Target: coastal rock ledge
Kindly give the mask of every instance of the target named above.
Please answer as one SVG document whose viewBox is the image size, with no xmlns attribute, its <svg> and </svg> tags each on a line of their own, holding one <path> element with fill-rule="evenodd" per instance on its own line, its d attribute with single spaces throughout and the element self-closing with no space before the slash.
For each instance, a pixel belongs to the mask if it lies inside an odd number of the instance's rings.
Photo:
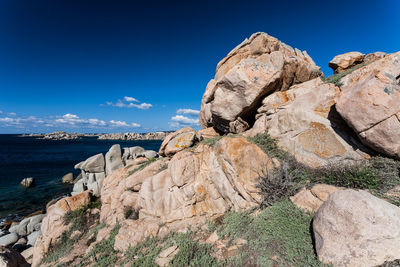
<svg viewBox="0 0 400 267">
<path fill-rule="evenodd" d="M 39 266 L 42 260 L 48 260 L 49 266 L 58 264 L 91 266 L 112 259 L 112 263 L 124 266 L 128 261 L 144 265 L 144 256 L 151 264 L 170 265 L 189 261 L 182 255 L 189 250 L 191 256 L 201 251 L 206 259 L 195 263 L 221 260 L 225 263 L 244 252 L 250 265 L 315 266 L 390 266 L 400 261 L 400 177 L 399 146 L 400 112 L 399 108 L 400 52 L 391 54 L 375 53 L 367 55 L 356 53 L 336 57 L 331 64 L 336 73 L 327 79 L 307 53 L 294 49 L 275 38 L 264 33 L 256 33 L 235 48 L 218 64 L 215 76 L 208 84 L 202 99 L 199 119 L 203 129 L 199 131 L 187 127 L 166 135 L 158 153 L 138 147 L 122 148 L 115 144 L 106 155 L 98 154 L 76 165 L 81 171 L 81 179 L 74 184 L 73 196 L 64 198 L 49 206 L 41 225 L 41 231 L 33 250 L 33 266 Z M 50 254 L 67 235 L 74 241 L 68 254 L 51 261 Z M 79 217 L 81 227 L 66 223 L 64 218 L 72 213 Z M 251 258 L 262 255 L 262 261 Z M 189 239 L 180 243 L 182 235 Z"/>
</svg>

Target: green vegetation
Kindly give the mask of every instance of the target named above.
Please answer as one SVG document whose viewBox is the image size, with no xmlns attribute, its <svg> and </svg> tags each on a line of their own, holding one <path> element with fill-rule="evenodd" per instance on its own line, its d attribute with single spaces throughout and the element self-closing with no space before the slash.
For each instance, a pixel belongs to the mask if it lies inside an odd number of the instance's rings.
<svg viewBox="0 0 400 267">
<path fill-rule="evenodd" d="M 263 134 L 259 134 L 254 137 L 247 139 L 260 147 L 269 157 L 279 159 L 281 163 L 281 168 L 276 169 L 265 177 L 260 177 L 260 181 L 259 186 L 263 192 L 264 200 L 262 206 L 268 206 L 287 197 L 296 193 L 298 189 L 304 186 L 309 187 L 317 183 L 324 183 L 347 188 L 368 189 L 377 195 L 382 194 L 396 185 L 400 185 L 400 178 L 399 174 L 400 166 L 400 162 L 389 158 L 377 157 L 351 164 L 344 164 L 327 166 L 322 168 L 312 169 L 301 164 L 294 159 L 295 158 L 279 148 L 275 140 L 269 136 L 267 132 Z M 392 199 L 392 202 L 397 203 L 398 199 Z"/>
<path fill-rule="evenodd" d="M 322 266 L 314 252 L 312 236 L 310 232 L 310 226 L 313 218 L 311 214 L 302 211 L 296 207 L 288 200 L 284 200 L 264 209 L 261 213 L 255 216 L 248 212 L 237 213 L 237 212 L 228 213 L 224 216 L 222 224 L 217 227 L 217 232 L 220 238 L 228 238 L 229 242 L 233 243 L 236 238 L 240 238 L 247 240 L 247 244 L 239 248 L 238 256 L 227 260 L 226 265 L 229 266 Z"/>
<path fill-rule="evenodd" d="M 160 158 L 152 158 L 147 161 L 141 164 L 136 168 L 128 172 L 128 174 L 129 176 L 141 170 L 142 170 L 149 165 L 154 162 L 158 160 Z"/>
<path fill-rule="evenodd" d="M 95 263 L 90 266 L 97 267 L 103 267 L 114 266 L 118 259 L 116 250 L 114 250 L 115 238 L 118 233 L 120 226 L 116 225 L 111 231 L 108 239 L 105 239 L 96 244 L 91 251 L 87 254 L 85 256 L 77 267 L 87 266 L 91 264 L 91 259 L 94 259 Z"/>
<path fill-rule="evenodd" d="M 223 136 L 216 136 L 218 137 L 207 138 L 201 141 L 205 144 L 211 147 L 215 147 L 214 146 L 217 142 L 223 138 Z"/>
<path fill-rule="evenodd" d="M 326 83 L 330 83 L 334 84 L 339 87 L 340 87 L 344 84 L 341 83 L 341 79 L 352 72 L 365 66 L 370 63 L 363 63 L 358 65 L 357 65 L 344 72 L 335 74 L 332 75 L 327 78 L 324 78 L 324 82 Z"/>
<path fill-rule="evenodd" d="M 50 248 L 48 253 L 42 261 L 43 263 L 47 263 L 56 262 L 61 258 L 67 255 L 72 249 L 75 243 L 85 235 L 88 231 L 88 226 L 92 224 L 97 220 L 96 216 L 92 216 L 86 212 L 94 208 L 100 208 L 101 204 L 100 200 L 96 200 L 98 201 L 91 202 L 87 205 L 75 210 L 67 212 L 64 217 L 64 225 L 71 225 L 69 229 L 64 233 L 62 235 L 59 242 L 58 242 Z M 79 231 L 78 234 L 71 235 L 76 231 Z M 97 236 L 98 227 L 95 233 Z M 90 241 L 95 241 L 91 239 Z"/>
<path fill-rule="evenodd" d="M 130 266 L 157 266 L 155 260 L 159 253 L 165 249 L 175 245 L 179 248 L 179 252 L 177 253 L 169 264 L 169 266 L 216 266 L 217 262 L 210 254 L 211 249 L 210 245 L 200 244 L 195 240 L 195 232 L 188 232 L 186 233 L 173 233 L 169 234 L 163 238 L 149 237 L 145 240 L 137 245 L 128 249 L 125 254 L 127 258 L 124 263 L 130 263 Z"/>
</svg>

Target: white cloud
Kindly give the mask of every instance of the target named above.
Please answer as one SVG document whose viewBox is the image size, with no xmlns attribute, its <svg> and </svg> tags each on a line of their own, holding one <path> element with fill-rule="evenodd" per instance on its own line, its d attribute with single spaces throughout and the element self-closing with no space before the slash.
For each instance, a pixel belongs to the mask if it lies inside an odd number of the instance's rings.
<svg viewBox="0 0 400 267">
<path fill-rule="evenodd" d="M 3 122 L 14 122 L 14 119 L 7 117 L 3 118 L 0 118 L 0 121 Z"/>
<path fill-rule="evenodd" d="M 11 113 L 7 113 L 7 115 L 11 116 L 15 116 L 18 115 L 14 112 L 9 112 Z M 0 113 L 1 113 L 1 112 L 0 111 Z"/>
<path fill-rule="evenodd" d="M 136 99 L 132 97 L 126 96 L 124 98 L 125 101 L 130 102 L 141 102 Z"/>
<path fill-rule="evenodd" d="M 146 110 L 152 107 L 152 104 L 146 103 L 140 103 L 140 101 L 132 97 L 125 96 L 123 100 L 120 100 L 120 99 L 115 103 L 108 101 L 107 100 L 106 105 L 111 106 L 119 107 L 124 108 L 136 108 L 144 110 Z M 136 104 L 131 102 L 136 102 L 141 104 Z"/>
<path fill-rule="evenodd" d="M 112 126 L 117 127 L 140 127 L 140 124 L 134 123 L 132 123 L 128 124 L 127 122 L 123 121 L 119 121 L 111 120 L 110 123 Z"/>
<path fill-rule="evenodd" d="M 181 115 L 176 115 L 172 117 L 171 120 L 177 122 L 185 124 L 191 124 L 198 125 L 199 123 L 199 119 L 195 119 L 189 118 L 185 116 Z"/>
<path fill-rule="evenodd" d="M 182 114 L 195 115 L 199 115 L 200 110 L 199 112 L 199 110 L 189 109 L 179 109 L 175 112 L 178 114 Z"/>
</svg>

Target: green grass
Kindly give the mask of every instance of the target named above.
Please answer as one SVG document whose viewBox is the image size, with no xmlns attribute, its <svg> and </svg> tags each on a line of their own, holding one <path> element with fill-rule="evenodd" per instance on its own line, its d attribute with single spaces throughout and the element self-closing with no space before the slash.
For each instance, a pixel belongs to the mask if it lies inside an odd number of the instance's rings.
<svg viewBox="0 0 400 267">
<path fill-rule="evenodd" d="M 158 160 L 160 158 L 153 158 L 141 164 L 136 168 L 128 172 L 128 176 L 129 176 L 139 171 L 144 169 L 144 168 L 148 166 L 152 163 Z"/>
<path fill-rule="evenodd" d="M 108 238 L 101 241 L 94 246 L 92 250 L 87 254 L 85 256 L 82 260 L 79 265 L 76 265 L 76 267 L 81 267 L 90 265 L 91 259 L 95 259 L 95 263 L 90 266 L 95 267 L 103 267 L 114 266 L 118 259 L 116 250 L 114 250 L 115 238 L 119 231 L 120 227 L 119 225 L 116 225 L 111 231 Z"/>
<path fill-rule="evenodd" d="M 373 157 L 370 159 L 351 164 L 340 164 L 327 166 L 315 169 L 310 168 L 296 161 L 295 158 L 279 148 L 275 139 L 271 138 L 267 132 L 263 134 L 259 134 L 247 140 L 259 146 L 269 157 L 278 159 L 282 166 L 267 174 L 267 177 L 260 177 L 259 187 L 263 195 L 263 201 L 262 206 L 268 206 L 287 197 L 296 193 L 301 187 L 305 186 L 309 187 L 317 183 L 324 183 L 347 188 L 365 189 L 374 190 L 378 193 L 384 193 L 395 186 L 400 184 L 400 178 L 399 174 L 400 166 L 400 162 L 392 159 L 381 157 Z M 394 202 L 398 201 L 395 198 Z"/>
<path fill-rule="evenodd" d="M 144 241 L 135 246 L 128 249 L 125 254 L 127 258 L 124 263 L 130 263 L 130 266 L 136 267 L 143 266 L 157 266 L 155 260 L 159 253 L 165 249 L 175 245 L 179 248 L 179 252 L 174 257 L 169 264 L 169 266 L 216 266 L 217 262 L 210 254 L 210 246 L 205 244 L 199 244 L 194 238 L 195 232 L 188 232 L 186 233 L 171 233 L 163 238 L 151 237 L 146 238 Z"/>
<path fill-rule="evenodd" d="M 357 65 L 350 69 L 344 72 L 340 73 L 334 74 L 324 79 L 323 79 L 325 83 L 331 83 L 339 87 L 340 87 L 343 85 L 341 81 L 342 78 L 356 70 L 361 68 L 369 64 L 370 63 L 363 63 L 358 65 Z"/>
<path fill-rule="evenodd" d="M 254 216 L 247 212 L 236 213 L 238 212 L 227 213 L 224 217 L 223 223 L 217 227 L 218 235 L 222 238 L 228 238 L 233 242 L 237 237 L 247 240 L 247 244 L 239 248 L 239 252 L 238 256 L 227 261 L 227 266 L 323 266 L 318 260 L 314 250 L 312 236 L 310 229 L 311 223 L 313 218 L 311 214 L 303 212 L 292 204 L 289 200 L 284 200 L 264 209 L 259 215 Z"/>
<path fill-rule="evenodd" d="M 216 136 L 218 137 L 207 138 L 201 141 L 205 144 L 211 147 L 215 147 L 214 146 L 217 142 L 223 138 L 223 136 Z"/>
</svg>

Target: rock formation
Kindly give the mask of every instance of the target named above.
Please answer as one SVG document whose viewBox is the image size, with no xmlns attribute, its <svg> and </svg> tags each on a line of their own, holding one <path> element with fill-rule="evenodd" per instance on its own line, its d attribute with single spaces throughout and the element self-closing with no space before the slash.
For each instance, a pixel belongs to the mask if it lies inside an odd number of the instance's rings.
<svg viewBox="0 0 400 267">
<path fill-rule="evenodd" d="M 208 84 L 201 103 L 200 122 L 203 128 L 213 126 L 221 132 L 229 132 L 240 133 L 252 126 L 254 122 L 254 118 L 256 111 L 264 97 L 269 94 L 276 91 L 285 91 L 292 85 L 304 82 L 323 75 L 322 73 L 305 51 L 294 49 L 273 37 L 263 33 L 256 33 L 247 39 L 234 49 L 223 59 L 218 63 L 215 77 Z"/>
<path fill-rule="evenodd" d="M 375 266 L 380 265 L 387 261 L 395 260 L 400 258 L 400 208 L 376 197 L 364 191 L 346 190 L 341 190 L 330 195 L 328 199 L 317 212 L 313 222 L 316 250 L 320 260 L 325 263 L 337 266 Z"/>
<path fill-rule="evenodd" d="M 159 152 L 160 157 L 161 156 L 171 156 L 180 151 L 184 149 L 193 145 L 196 139 L 195 131 L 191 128 L 190 127 L 186 127 L 168 135 L 165 139 L 161 145 Z"/>
<path fill-rule="evenodd" d="M 27 188 L 32 187 L 35 185 L 34 178 L 32 177 L 27 177 L 29 178 L 24 178 L 21 182 L 20 184 L 23 186 Z"/>
<path fill-rule="evenodd" d="M 342 79 L 341 93 L 337 100 L 337 110 L 350 127 L 355 131 L 362 142 L 374 150 L 392 157 L 400 158 L 400 57 L 400 51 L 386 56 L 367 65 L 353 72 Z"/>
</svg>

